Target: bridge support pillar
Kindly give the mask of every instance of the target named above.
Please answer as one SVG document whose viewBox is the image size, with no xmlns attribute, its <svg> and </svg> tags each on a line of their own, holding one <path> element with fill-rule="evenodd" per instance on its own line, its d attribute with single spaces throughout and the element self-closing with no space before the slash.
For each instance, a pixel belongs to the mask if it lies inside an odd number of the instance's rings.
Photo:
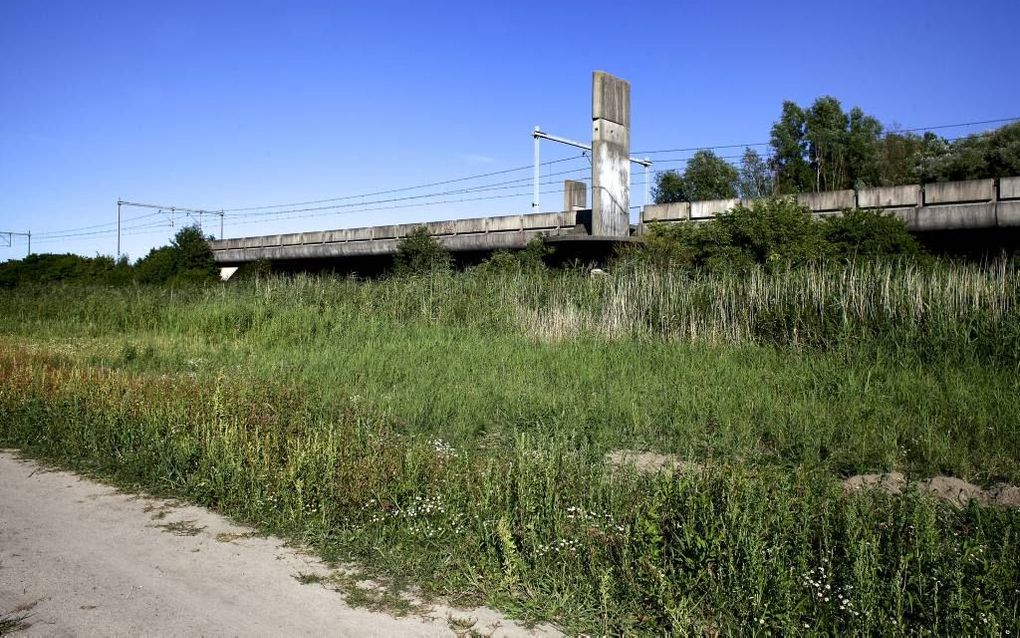
<svg viewBox="0 0 1020 638">
<path fill-rule="evenodd" d="M 628 82 L 601 71 L 593 73 L 593 86 L 592 186 L 592 236 L 623 237 L 629 235 L 630 142 L 629 138 L 630 116 L 630 86 Z"/>
</svg>

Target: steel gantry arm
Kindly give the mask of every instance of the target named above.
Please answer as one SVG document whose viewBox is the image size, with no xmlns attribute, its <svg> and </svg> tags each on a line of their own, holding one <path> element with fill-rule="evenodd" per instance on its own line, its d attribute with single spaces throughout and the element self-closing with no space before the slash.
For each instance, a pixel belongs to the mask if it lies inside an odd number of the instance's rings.
<svg viewBox="0 0 1020 638">
<path fill-rule="evenodd" d="M 538 125 L 533 129 L 534 149 L 533 192 L 533 208 L 535 212 L 539 212 L 540 153 L 540 141 L 543 139 L 592 152 L 592 145 L 549 134 L 541 130 Z M 649 185 L 648 174 L 652 161 L 648 158 L 643 159 L 630 156 L 630 162 L 640 165 L 645 168 L 645 204 L 649 204 Z"/>
</svg>

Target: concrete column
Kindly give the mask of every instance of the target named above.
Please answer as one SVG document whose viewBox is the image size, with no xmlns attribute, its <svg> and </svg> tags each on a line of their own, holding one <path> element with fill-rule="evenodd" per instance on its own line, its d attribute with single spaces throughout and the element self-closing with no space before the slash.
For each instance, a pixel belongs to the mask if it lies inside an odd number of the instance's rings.
<svg viewBox="0 0 1020 638">
<path fill-rule="evenodd" d="M 624 237 L 629 235 L 629 217 L 630 149 L 629 138 L 630 116 L 630 87 L 629 82 L 597 70 L 593 75 L 593 93 L 592 182 L 593 186 L 592 205 L 592 236 Z"/>
<path fill-rule="evenodd" d="M 570 180 L 564 180 L 564 205 L 563 210 L 569 212 L 587 208 L 586 184 L 582 181 Z"/>
</svg>

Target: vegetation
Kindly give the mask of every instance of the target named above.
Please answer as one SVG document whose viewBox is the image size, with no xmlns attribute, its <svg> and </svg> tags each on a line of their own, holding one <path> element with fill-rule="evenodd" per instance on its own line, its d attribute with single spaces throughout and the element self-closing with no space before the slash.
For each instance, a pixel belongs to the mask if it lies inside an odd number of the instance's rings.
<svg viewBox="0 0 1020 638">
<path fill-rule="evenodd" d="M 740 178 L 737 169 L 710 151 L 704 150 L 695 153 L 689 161 L 683 175 L 669 169 L 659 174 L 653 195 L 656 203 L 724 199 L 736 197 Z"/>
<path fill-rule="evenodd" d="M 887 130 L 878 120 L 855 106 L 846 113 L 838 99 L 823 95 L 807 108 L 790 101 L 784 101 L 780 116 L 771 129 L 769 161 L 750 148 L 744 150 L 739 170 L 710 150 L 700 150 L 692 156 L 683 172 L 669 170 L 657 173 L 654 197 L 658 203 L 734 198 L 757 198 L 769 195 L 1010 176 L 1020 174 L 1020 121 L 991 131 L 950 140 L 931 132 L 920 134 L 908 131 Z"/>
<path fill-rule="evenodd" d="M 203 284 L 217 281 L 218 277 L 207 239 L 197 227 L 186 227 L 179 230 L 169 245 L 152 249 L 146 257 L 131 265 L 125 255 L 118 259 L 107 256 L 86 257 L 70 254 L 33 254 L 23 259 L 0 263 L 0 288 L 29 284 L 71 283 L 97 285 L 128 285 L 133 283 L 154 284 L 167 284 L 175 286 Z"/>
<path fill-rule="evenodd" d="M 0 263 L 0 288 L 11 287 L 21 284 L 49 284 L 61 282 L 83 282 L 106 285 L 122 285 L 132 281 L 132 269 L 126 257 L 115 261 L 112 257 L 100 256 L 92 258 L 69 254 L 32 254 L 21 260 L 13 260 Z"/>
<path fill-rule="evenodd" d="M 976 265 L 890 261 L 814 261 L 795 269 L 767 258 L 768 232 L 743 231 L 742 249 L 759 256 L 743 270 L 616 268 L 606 277 L 525 268 L 443 271 L 372 281 L 259 278 L 233 286 L 185 289 L 20 286 L 0 307 L 0 443 L 129 485 L 184 497 L 310 544 L 328 558 L 357 561 L 375 580 L 412 580 L 428 595 L 444 595 L 460 603 L 486 602 L 528 619 L 553 619 L 572 632 L 664 634 L 899 634 L 1000 635 L 1020 627 L 1018 511 L 976 506 L 959 510 L 919 494 L 843 493 L 839 480 L 849 474 L 898 470 L 918 479 L 945 472 L 981 484 L 1020 483 L 1020 269 L 1011 261 Z M 626 449 L 675 454 L 686 469 L 651 474 L 605 464 L 606 453 Z"/>
<path fill-rule="evenodd" d="M 426 227 L 422 226 L 415 229 L 405 237 L 398 242 L 395 260 L 395 272 L 402 275 L 413 274 L 423 274 L 435 271 L 448 270 L 452 264 L 452 259 L 449 253 L 435 238 L 431 236 Z"/>
<path fill-rule="evenodd" d="M 846 211 L 843 215 L 819 219 L 812 216 L 811 211 L 791 198 L 764 198 L 752 202 L 749 206 L 741 204 L 713 219 L 695 224 L 650 225 L 642 243 L 628 247 L 624 254 L 625 262 L 662 267 L 697 267 L 717 271 L 745 272 L 757 265 L 786 267 L 828 260 L 844 260 L 862 257 L 894 257 L 918 261 L 922 256 L 921 248 L 900 219 L 875 211 Z"/>
</svg>

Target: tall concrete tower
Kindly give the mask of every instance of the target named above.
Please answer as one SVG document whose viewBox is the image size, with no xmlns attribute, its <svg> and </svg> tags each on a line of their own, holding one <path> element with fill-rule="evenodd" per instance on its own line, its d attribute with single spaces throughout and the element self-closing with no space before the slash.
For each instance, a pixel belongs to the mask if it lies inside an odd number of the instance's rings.
<svg viewBox="0 0 1020 638">
<path fill-rule="evenodd" d="M 629 235 L 630 142 L 629 138 L 630 116 L 630 86 L 628 82 L 601 71 L 595 71 L 593 75 L 592 106 L 593 131 L 592 140 L 592 236 L 624 237 Z"/>
</svg>

